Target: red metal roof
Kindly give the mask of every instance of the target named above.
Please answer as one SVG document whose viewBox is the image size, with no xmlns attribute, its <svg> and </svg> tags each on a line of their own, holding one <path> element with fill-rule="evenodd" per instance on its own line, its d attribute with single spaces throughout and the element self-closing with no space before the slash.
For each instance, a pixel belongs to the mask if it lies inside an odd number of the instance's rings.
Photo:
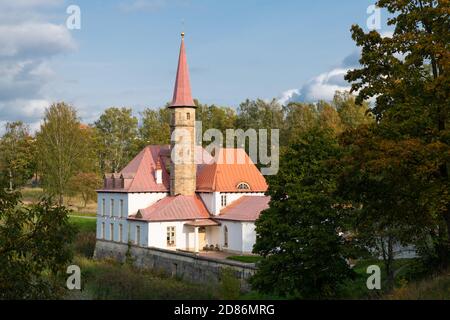
<svg viewBox="0 0 450 320">
<path fill-rule="evenodd" d="M 243 149 L 228 149 L 224 148 L 219 151 L 215 158 L 216 159 L 215 163 L 207 165 L 197 174 L 197 191 L 211 192 L 215 191 L 222 192 L 263 192 L 267 191 L 268 186 L 264 177 Z M 240 190 L 237 188 L 240 183 L 245 183 L 250 186 L 250 190 Z"/>
<path fill-rule="evenodd" d="M 221 224 L 211 219 L 201 219 L 199 220 L 194 220 L 186 222 L 185 225 L 196 227 L 217 226 L 218 226 Z"/>
<path fill-rule="evenodd" d="M 256 221 L 259 217 L 260 213 L 264 210 L 269 208 L 270 197 L 266 196 L 243 196 L 237 200 L 232 203 L 227 207 L 222 210 L 219 216 L 215 217 L 215 219 L 222 220 L 243 221 L 247 221 L 251 222 Z"/>
<path fill-rule="evenodd" d="M 160 200 L 148 208 L 139 210 L 136 216 L 129 218 L 133 219 L 149 221 L 171 221 L 186 220 L 207 219 L 211 217 L 199 196 L 187 196 L 179 195 L 177 196 L 169 196 Z"/>
<path fill-rule="evenodd" d="M 172 102 L 170 106 L 173 107 L 189 106 L 196 107 L 192 98 L 190 83 L 189 72 L 185 49 L 184 40 L 184 35 L 182 38 L 180 50 L 178 67 L 177 72 L 175 85 L 173 98 Z"/>
</svg>

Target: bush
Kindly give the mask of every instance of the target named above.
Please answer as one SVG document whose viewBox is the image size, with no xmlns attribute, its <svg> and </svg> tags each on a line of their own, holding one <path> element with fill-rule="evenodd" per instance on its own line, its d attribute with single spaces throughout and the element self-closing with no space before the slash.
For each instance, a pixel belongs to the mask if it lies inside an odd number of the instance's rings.
<svg viewBox="0 0 450 320">
<path fill-rule="evenodd" d="M 74 245 L 74 249 L 76 253 L 83 256 L 88 258 L 92 258 L 94 253 L 96 241 L 96 237 L 95 233 L 89 232 L 80 232 L 77 236 Z"/>
<path fill-rule="evenodd" d="M 240 281 L 236 277 L 233 270 L 229 268 L 224 268 L 226 269 L 222 269 L 221 274 L 220 290 L 221 298 L 225 300 L 235 300 L 239 298 L 240 296 Z"/>
</svg>

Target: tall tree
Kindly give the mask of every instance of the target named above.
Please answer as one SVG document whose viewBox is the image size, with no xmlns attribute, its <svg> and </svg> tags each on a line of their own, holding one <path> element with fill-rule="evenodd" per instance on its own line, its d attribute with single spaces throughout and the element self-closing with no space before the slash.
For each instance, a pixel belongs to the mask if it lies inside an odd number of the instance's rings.
<svg viewBox="0 0 450 320">
<path fill-rule="evenodd" d="M 72 258 L 71 243 L 74 237 L 74 230 L 68 219 L 68 211 L 63 207 L 54 207 L 48 199 L 30 207 L 24 207 L 20 202 L 20 196 L 19 192 L 7 193 L 0 187 L 0 265 L 0 299 L 48 299 L 58 298 L 64 289 L 61 282 L 56 280 L 58 275 L 65 273 L 65 269 Z"/>
<path fill-rule="evenodd" d="M 302 135 L 307 132 L 315 128 L 319 125 L 319 115 L 317 107 L 313 104 L 301 103 L 291 103 L 284 107 L 285 119 L 285 123 L 283 127 L 282 136 L 283 136 L 282 143 L 285 145 L 291 145 L 295 144 Z"/>
<path fill-rule="evenodd" d="M 373 111 L 379 123 L 389 127 L 387 138 L 395 140 L 418 138 L 428 150 L 432 149 L 425 146 L 438 142 L 444 147 L 442 155 L 448 154 L 450 142 L 449 121 L 450 104 L 449 95 L 450 79 L 449 75 L 450 59 L 450 33 L 449 0 L 378 0 L 377 5 L 388 10 L 393 15 L 387 22 L 395 27 L 392 37 L 383 37 L 376 31 L 365 33 L 358 25 L 352 26 L 352 35 L 358 46 L 362 47 L 361 68 L 348 72 L 346 79 L 352 82 L 352 92 L 358 92 L 357 103 L 374 97 L 376 101 Z M 423 179 L 426 183 L 424 190 L 429 190 L 428 186 L 431 182 L 435 190 L 443 190 L 436 200 L 440 204 L 436 205 L 435 214 L 437 218 L 436 225 L 446 225 L 446 228 L 439 228 L 439 256 L 443 266 L 448 265 L 450 252 L 450 202 L 447 195 L 450 188 L 449 177 L 449 159 L 443 155 L 434 175 L 439 179 Z M 424 164 L 419 162 L 410 164 L 420 166 Z"/>
<path fill-rule="evenodd" d="M 16 189 L 24 185 L 28 179 L 32 177 L 36 166 L 35 157 L 35 149 L 34 140 L 30 135 L 28 127 L 19 121 L 20 122 L 6 123 L 6 133 L 1 137 L 0 142 L 0 185 L 2 184 L 7 185 L 10 190 Z"/>
<path fill-rule="evenodd" d="M 336 285 L 353 275 L 345 258 L 352 257 L 353 246 L 343 235 L 346 231 L 346 218 L 338 205 L 340 201 L 335 197 L 336 179 L 339 169 L 334 159 L 340 155 L 340 149 L 333 133 L 316 128 L 302 135 L 298 142 L 287 149 L 281 160 L 279 174 L 269 178 L 270 209 L 264 210 L 256 224 L 257 239 L 254 248 L 254 252 L 263 256 L 256 274 L 251 281 L 253 286 L 260 291 L 293 298 L 325 298 L 334 296 Z"/>
<path fill-rule="evenodd" d="M 98 134 L 98 149 L 100 162 L 100 166 L 102 173 L 109 172 L 118 172 L 134 155 L 138 146 L 138 119 L 132 115 L 132 110 L 125 108 L 117 108 L 113 107 L 108 109 L 101 115 L 99 120 L 94 123 Z"/>
<path fill-rule="evenodd" d="M 139 129 L 139 135 L 141 142 L 141 147 L 148 145 L 157 145 L 170 144 L 170 110 L 167 108 L 160 108 L 156 110 L 150 109 L 146 109 L 141 113 L 142 123 Z"/>
<path fill-rule="evenodd" d="M 44 119 L 40 130 L 37 134 L 37 146 L 40 171 L 43 177 L 44 187 L 49 193 L 58 197 L 59 204 L 63 205 L 64 196 L 68 190 L 68 182 L 74 175 L 85 167 L 88 152 L 89 142 L 86 133 L 77 116 L 75 108 L 62 102 L 51 105 L 46 111 Z"/>
<path fill-rule="evenodd" d="M 341 197 L 348 201 L 347 209 L 352 212 L 354 237 L 371 249 L 374 256 L 383 260 L 387 276 L 388 287 L 392 289 L 395 274 L 394 263 L 395 254 L 399 247 L 414 244 L 420 247 L 428 242 L 428 235 L 436 230 L 434 218 L 437 201 L 448 200 L 439 197 L 443 190 L 435 188 L 434 182 L 436 178 L 434 174 L 443 155 L 443 145 L 439 142 L 432 144 L 423 144 L 418 138 L 402 139 L 397 141 L 383 137 L 380 126 L 370 125 L 347 131 L 341 137 L 342 146 L 348 151 L 341 159 L 342 170 L 339 179 L 339 192 Z"/>
<path fill-rule="evenodd" d="M 341 120 L 341 122 L 345 129 L 355 129 L 362 125 L 366 125 L 374 122 L 373 116 L 370 111 L 370 106 L 368 102 L 364 101 L 360 104 L 356 103 L 356 97 L 348 92 L 343 92 L 337 91 L 333 99 L 332 104 L 337 111 Z"/>
</svg>

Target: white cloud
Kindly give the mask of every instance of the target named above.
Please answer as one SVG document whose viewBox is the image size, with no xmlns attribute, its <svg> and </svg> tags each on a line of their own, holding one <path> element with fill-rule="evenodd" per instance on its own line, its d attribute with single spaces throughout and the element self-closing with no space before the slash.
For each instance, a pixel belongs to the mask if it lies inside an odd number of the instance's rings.
<svg viewBox="0 0 450 320">
<path fill-rule="evenodd" d="M 359 52 L 355 52 L 344 58 L 340 66 L 334 68 L 329 71 L 322 73 L 310 80 L 298 89 L 291 89 L 282 93 L 278 99 L 278 102 L 284 105 L 290 102 L 316 102 L 320 100 L 328 101 L 332 100 L 336 91 L 349 91 L 351 87 L 349 83 L 344 78 L 348 71 L 359 66 Z"/>
<path fill-rule="evenodd" d="M 55 72 L 51 69 L 50 59 L 55 56 L 71 52 L 76 49 L 76 44 L 70 32 L 62 25 L 48 22 L 50 18 L 46 9 L 63 4 L 64 0 L 17 0 L 13 1 L 0 1 L 0 124 L 4 126 L 5 122 L 20 120 L 29 124 L 32 130 L 37 129 L 45 109 L 50 105 L 50 101 L 57 100 L 57 97 L 47 97 L 44 89 L 55 77 Z"/>
<path fill-rule="evenodd" d="M 0 25 L 0 43 L 3 43 L 0 47 L 0 57 L 8 57 L 20 58 L 32 56 L 33 57 L 49 57 L 61 53 L 68 52 L 76 48 L 75 44 L 68 29 L 61 25 L 57 25 L 49 23 L 26 23 L 17 25 Z"/>
<path fill-rule="evenodd" d="M 300 90 L 298 89 L 291 89 L 282 93 L 278 99 L 277 98 L 277 102 L 281 104 L 281 105 L 285 105 L 289 103 L 287 102 L 293 101 L 299 98 L 300 96 Z"/>
</svg>

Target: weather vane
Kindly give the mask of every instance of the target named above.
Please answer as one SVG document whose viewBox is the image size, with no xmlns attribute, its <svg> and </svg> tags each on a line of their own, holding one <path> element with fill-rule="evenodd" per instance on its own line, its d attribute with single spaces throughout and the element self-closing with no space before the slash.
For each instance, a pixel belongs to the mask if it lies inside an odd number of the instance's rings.
<svg viewBox="0 0 450 320">
<path fill-rule="evenodd" d="M 182 28 L 181 37 L 184 38 L 185 34 L 184 30 L 185 28 L 185 20 L 183 19 L 181 20 Z"/>
</svg>

